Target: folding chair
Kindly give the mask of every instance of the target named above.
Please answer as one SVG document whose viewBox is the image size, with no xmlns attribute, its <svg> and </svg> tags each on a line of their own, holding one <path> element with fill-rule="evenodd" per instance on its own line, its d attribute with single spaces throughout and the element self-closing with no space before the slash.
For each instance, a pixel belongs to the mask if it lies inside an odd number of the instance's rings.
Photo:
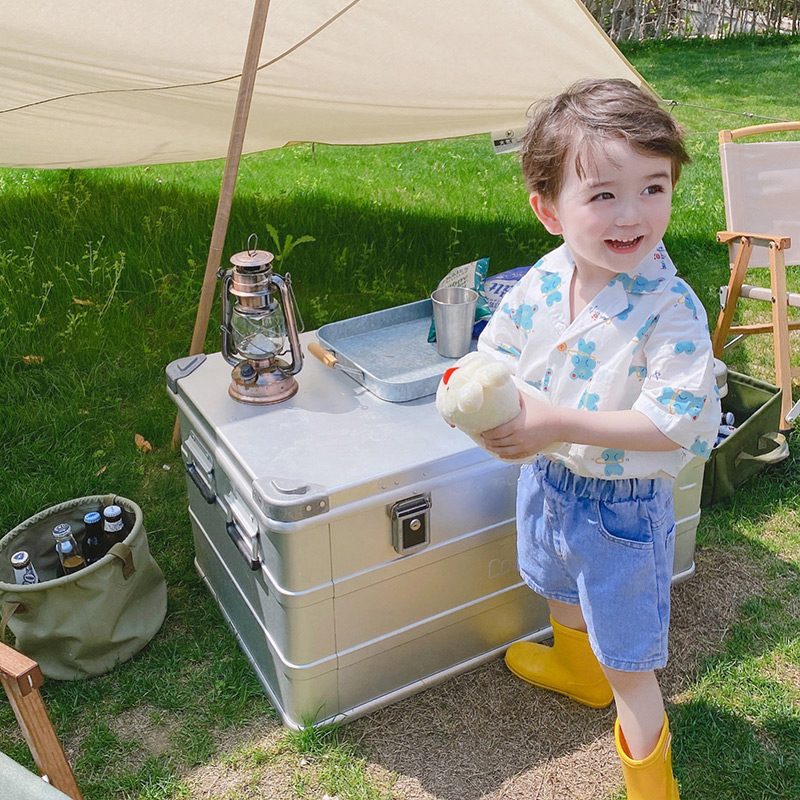
<svg viewBox="0 0 800 800">
<path fill-rule="evenodd" d="M 20 765 L 0 753 L 0 796 L 12 797 L 16 800 L 56 800 L 61 799 L 84 800 L 72 770 L 52 724 L 39 691 L 44 679 L 38 664 L 13 648 L 0 642 L 0 680 L 40 773 L 49 782 L 50 786 Z"/>
<path fill-rule="evenodd" d="M 800 293 L 787 291 L 785 266 L 800 265 L 800 141 L 740 142 L 744 138 L 773 132 L 800 131 L 800 121 L 753 126 L 720 132 L 719 136 L 727 230 L 717 233 L 717 241 L 728 244 L 731 264 L 731 276 L 727 286 L 720 290 L 722 307 L 712 339 L 714 355 L 721 358 L 729 333 L 741 336 L 772 332 L 776 383 L 782 390 L 781 418 L 788 429 L 800 412 L 800 401 L 792 405 L 792 378 L 800 376 L 800 369 L 790 367 L 790 331 L 800 329 L 800 321 L 789 320 L 788 307 L 800 307 Z M 747 298 L 769 302 L 772 307 L 772 322 L 763 324 L 731 325 L 739 298 Z M 754 267 L 770 267 L 770 288 L 751 286 L 743 282 L 748 270 Z"/>
</svg>

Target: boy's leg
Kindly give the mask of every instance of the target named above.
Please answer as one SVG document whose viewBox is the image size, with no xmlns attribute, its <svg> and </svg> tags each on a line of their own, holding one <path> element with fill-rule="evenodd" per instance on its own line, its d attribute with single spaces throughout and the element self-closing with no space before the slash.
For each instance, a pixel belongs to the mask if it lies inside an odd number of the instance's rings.
<svg viewBox="0 0 800 800">
<path fill-rule="evenodd" d="M 679 800 L 678 788 L 672 771 L 671 752 L 671 737 L 661 694 L 654 672 L 621 672 L 603 667 L 614 692 L 618 716 L 615 728 L 616 748 L 621 762 L 629 800 Z"/>
<path fill-rule="evenodd" d="M 555 620 L 560 624 L 568 628 L 580 631 L 586 633 L 587 627 L 580 606 L 547 599 L 551 619 Z"/>
<path fill-rule="evenodd" d="M 539 687 L 558 692 L 586 705 L 600 708 L 608 706 L 613 700 L 612 690 L 589 644 L 586 626 L 579 606 L 548 599 L 554 642 L 552 647 L 528 641 L 518 642 L 510 646 L 505 655 L 506 664 L 515 675 Z"/>
<path fill-rule="evenodd" d="M 630 756 L 634 759 L 643 759 L 652 752 L 658 740 L 664 718 L 664 705 L 660 689 L 654 672 L 624 672 L 611 669 L 604 666 L 602 668 L 613 690 L 620 726 L 624 733 Z"/>
</svg>

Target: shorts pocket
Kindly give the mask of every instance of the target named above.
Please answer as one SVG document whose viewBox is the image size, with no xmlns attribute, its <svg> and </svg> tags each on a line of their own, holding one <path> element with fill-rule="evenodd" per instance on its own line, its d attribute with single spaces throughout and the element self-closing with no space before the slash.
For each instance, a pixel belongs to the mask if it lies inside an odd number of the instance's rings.
<svg viewBox="0 0 800 800">
<path fill-rule="evenodd" d="M 606 502 L 598 499 L 596 509 L 598 528 L 601 534 L 607 539 L 625 546 L 637 549 L 652 549 L 654 542 L 654 534 L 650 516 L 645 508 L 641 508 L 639 503 L 628 500 L 616 502 Z"/>
</svg>

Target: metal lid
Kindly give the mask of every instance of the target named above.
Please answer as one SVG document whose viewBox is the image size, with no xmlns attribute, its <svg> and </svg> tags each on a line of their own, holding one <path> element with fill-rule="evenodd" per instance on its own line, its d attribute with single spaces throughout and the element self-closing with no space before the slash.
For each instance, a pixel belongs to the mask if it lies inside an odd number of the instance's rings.
<svg viewBox="0 0 800 800">
<path fill-rule="evenodd" d="M 269 251 L 257 249 L 257 238 L 255 234 L 251 234 L 248 240 L 248 250 L 234 254 L 230 259 L 230 263 L 239 268 L 246 270 L 256 270 L 269 265 L 274 259 L 274 255 Z"/>
<path fill-rule="evenodd" d="M 28 565 L 30 561 L 30 557 L 27 551 L 18 551 L 13 554 L 10 559 L 13 567 L 18 569 L 23 568 Z"/>
<path fill-rule="evenodd" d="M 70 535 L 72 530 L 70 525 L 67 523 L 60 523 L 54 527 L 52 532 L 55 537 L 64 537 Z"/>
<path fill-rule="evenodd" d="M 83 519 L 84 523 L 89 524 L 93 524 L 98 522 L 101 520 L 101 516 L 99 512 L 95 511 L 91 511 L 86 513 Z"/>
<path fill-rule="evenodd" d="M 117 517 L 121 516 L 122 512 L 121 508 L 117 505 L 109 505 L 103 509 L 103 516 L 107 519 L 113 519 Z"/>
<path fill-rule="evenodd" d="M 256 250 L 254 251 L 244 251 L 233 255 L 230 259 L 230 263 L 237 267 L 247 270 L 255 270 L 268 265 L 274 260 L 274 256 L 271 252 L 263 250 Z"/>
</svg>

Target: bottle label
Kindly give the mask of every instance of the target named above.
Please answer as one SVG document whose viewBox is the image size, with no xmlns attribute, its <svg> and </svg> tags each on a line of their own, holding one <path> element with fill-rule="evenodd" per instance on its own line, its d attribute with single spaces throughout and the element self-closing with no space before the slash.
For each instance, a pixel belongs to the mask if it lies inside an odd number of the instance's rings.
<svg viewBox="0 0 800 800">
<path fill-rule="evenodd" d="M 38 576 L 35 570 L 31 564 L 27 564 L 23 569 L 15 569 L 15 577 L 17 585 L 31 585 L 39 583 Z"/>
<path fill-rule="evenodd" d="M 105 531 L 109 533 L 116 533 L 123 530 L 124 525 L 121 519 L 119 521 L 113 522 L 106 521 L 105 527 Z"/>
</svg>

